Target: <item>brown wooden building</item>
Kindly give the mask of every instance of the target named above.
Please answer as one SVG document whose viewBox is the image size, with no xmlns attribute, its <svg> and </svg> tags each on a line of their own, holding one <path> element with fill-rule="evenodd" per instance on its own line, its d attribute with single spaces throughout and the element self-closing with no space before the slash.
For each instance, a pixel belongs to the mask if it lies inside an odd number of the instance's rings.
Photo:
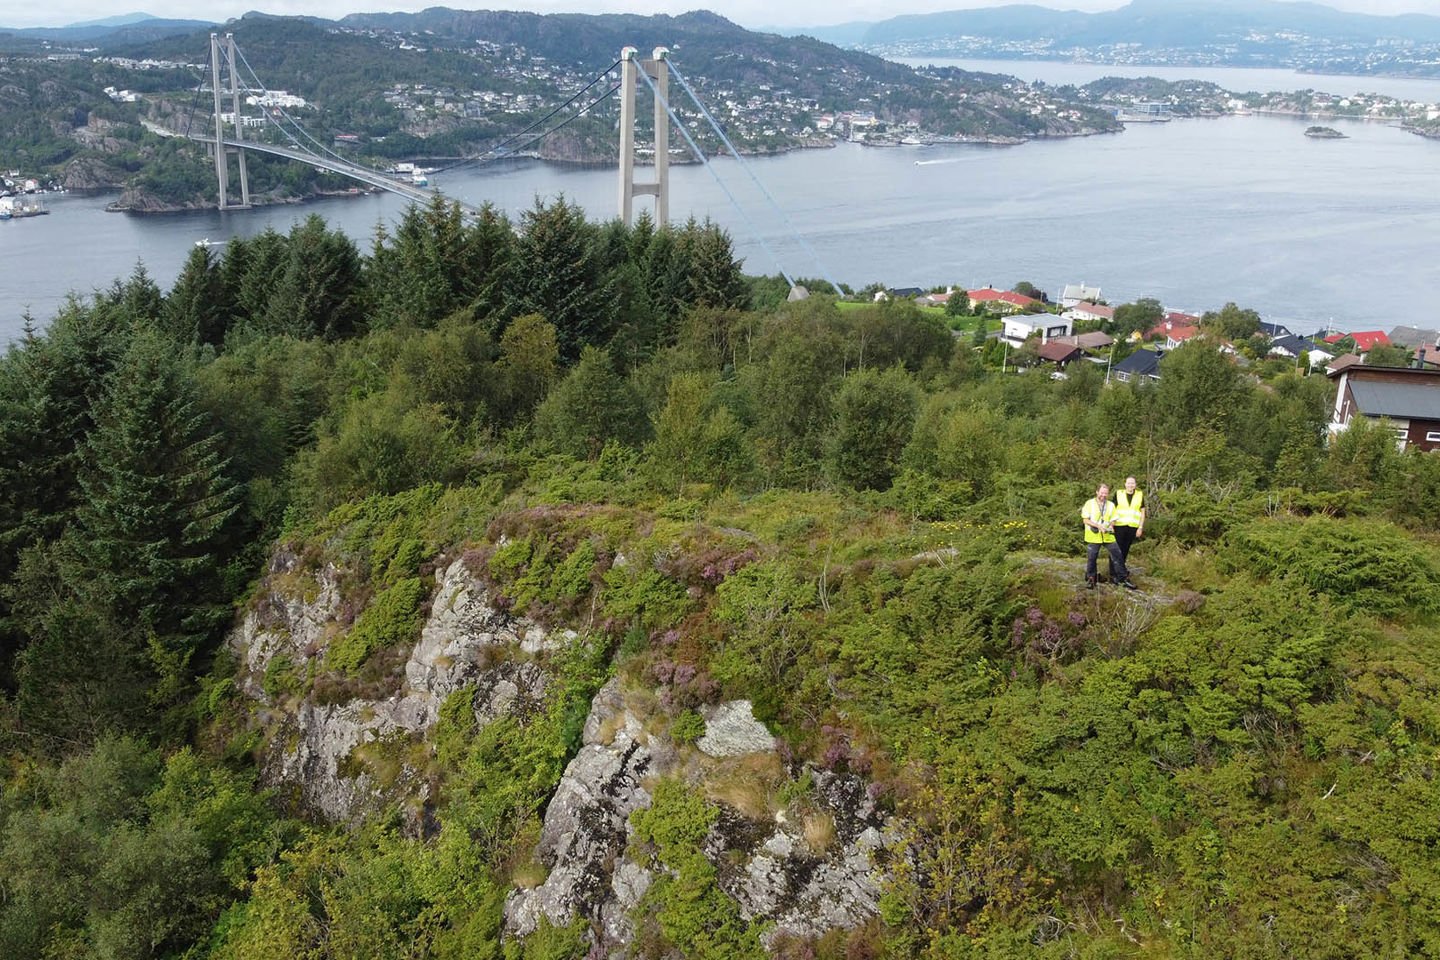
<svg viewBox="0 0 1440 960">
<path fill-rule="evenodd" d="M 1332 436 L 1344 431 L 1357 416 L 1386 420 L 1395 431 L 1397 447 L 1402 451 L 1411 447 L 1425 451 L 1440 449 L 1440 368 L 1372 367 L 1357 363 L 1329 375 L 1337 381 L 1337 393 L 1329 431 Z"/>
</svg>

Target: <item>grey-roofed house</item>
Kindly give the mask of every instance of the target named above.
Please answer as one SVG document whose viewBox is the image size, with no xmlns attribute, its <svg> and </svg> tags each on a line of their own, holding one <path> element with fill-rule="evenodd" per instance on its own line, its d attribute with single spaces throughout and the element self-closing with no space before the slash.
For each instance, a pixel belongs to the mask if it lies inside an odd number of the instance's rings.
<svg viewBox="0 0 1440 960">
<path fill-rule="evenodd" d="M 1412 447 L 1424 451 L 1440 449 L 1440 370 L 1403 367 L 1372 367 L 1361 364 L 1350 366 L 1330 376 L 1338 381 L 1336 399 L 1329 430 L 1332 436 L 1342 433 L 1358 416 L 1387 421 L 1396 434 L 1396 447 L 1402 451 Z"/>
<path fill-rule="evenodd" d="M 1413 349 L 1422 346 L 1432 347 L 1440 341 L 1440 331 L 1409 326 L 1396 326 L 1388 335 L 1392 344 Z"/>
<path fill-rule="evenodd" d="M 1087 353 L 1096 353 L 1108 350 L 1114 344 L 1114 338 L 1102 331 L 1093 331 L 1085 333 L 1053 338 L 1055 342 L 1072 344 Z"/>
<path fill-rule="evenodd" d="M 1160 380 L 1160 362 L 1164 352 L 1141 349 L 1136 351 L 1113 366 L 1111 370 L 1111 377 L 1121 382 L 1151 382 Z"/>
<path fill-rule="evenodd" d="M 1293 335 L 1291 330 L 1283 324 L 1279 323 L 1274 323 L 1261 320 L 1258 327 L 1258 332 L 1270 338 L 1280 338 Z"/>
<path fill-rule="evenodd" d="M 1100 299 L 1101 293 L 1100 287 L 1088 287 L 1083 281 L 1079 284 L 1065 284 L 1062 290 L 1060 300 L 1061 306 L 1065 308 L 1073 307 L 1084 301 L 1096 301 Z"/>
<path fill-rule="evenodd" d="M 1334 354 L 1309 339 L 1293 335 L 1288 335 L 1274 339 L 1269 346 L 1269 355 L 1293 359 L 1304 356 L 1309 367 L 1313 367 L 1332 359 Z"/>
</svg>

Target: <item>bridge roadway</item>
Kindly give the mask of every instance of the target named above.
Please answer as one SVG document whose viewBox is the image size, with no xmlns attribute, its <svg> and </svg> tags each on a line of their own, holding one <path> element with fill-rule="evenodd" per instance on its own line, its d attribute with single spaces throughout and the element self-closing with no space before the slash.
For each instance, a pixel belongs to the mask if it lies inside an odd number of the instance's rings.
<svg viewBox="0 0 1440 960">
<path fill-rule="evenodd" d="M 326 157 L 288 147 L 254 141 L 238 140 L 228 138 L 224 139 L 225 146 L 266 153 L 300 162 L 344 176 L 410 199 L 421 205 L 425 205 L 436 196 L 444 196 L 447 201 L 457 203 L 465 214 L 474 215 L 480 213 L 479 209 L 435 190 L 396 180 L 380 172 L 332 157 Z M 189 139 L 212 145 L 215 138 L 192 134 Z"/>
</svg>

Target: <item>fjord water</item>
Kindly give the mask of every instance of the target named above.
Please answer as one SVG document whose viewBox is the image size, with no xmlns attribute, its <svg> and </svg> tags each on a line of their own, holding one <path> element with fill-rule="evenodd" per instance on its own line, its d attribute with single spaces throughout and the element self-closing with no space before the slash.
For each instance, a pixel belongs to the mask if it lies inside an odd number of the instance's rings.
<svg viewBox="0 0 1440 960">
<path fill-rule="evenodd" d="M 878 280 L 892 286 L 952 284 L 1010 286 L 1023 279 L 1053 291 L 1066 282 L 1098 283 L 1111 303 L 1154 295 L 1171 308 L 1200 311 L 1232 300 L 1307 331 L 1328 324 L 1354 329 L 1430 324 L 1428 300 L 1440 286 L 1439 144 L 1381 123 L 1334 121 L 1349 140 L 1306 139 L 1307 120 L 1247 116 L 1130 126 L 1124 133 L 999 147 L 970 145 L 876 148 L 850 144 L 750 161 L 750 169 L 785 212 L 777 213 L 733 160 L 714 165 L 746 212 L 740 214 L 702 166 L 672 167 L 672 216 L 712 217 L 731 231 L 748 272 L 828 277 L 857 286 Z M 16 338 L 26 308 L 43 326 L 71 291 L 86 294 L 130 273 L 138 260 L 167 289 L 196 240 L 252 235 L 270 226 L 281 230 L 315 212 L 368 248 L 377 222 L 393 222 L 404 210 L 403 200 L 382 194 L 222 214 L 212 211 L 143 218 L 104 212 L 108 197 L 49 197 L 50 216 L 0 223 L 0 342 Z M 489 201 L 517 216 L 538 198 L 568 197 L 598 220 L 615 216 L 617 187 L 615 171 L 516 161 L 507 165 L 461 169 L 431 178 L 448 195 L 476 204 Z"/>
</svg>

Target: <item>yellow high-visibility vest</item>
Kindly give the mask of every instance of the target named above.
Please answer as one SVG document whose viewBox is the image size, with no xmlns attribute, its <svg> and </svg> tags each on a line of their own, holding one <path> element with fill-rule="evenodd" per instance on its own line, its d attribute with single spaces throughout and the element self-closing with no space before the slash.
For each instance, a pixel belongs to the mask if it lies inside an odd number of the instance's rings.
<svg viewBox="0 0 1440 960">
<path fill-rule="evenodd" d="M 1143 491 L 1137 488 L 1132 498 L 1128 497 L 1123 489 L 1117 492 L 1115 496 L 1115 525 L 1138 527 L 1142 521 L 1141 511 L 1144 507 L 1144 498 Z"/>
<path fill-rule="evenodd" d="M 1114 523 L 1115 505 L 1112 501 L 1106 500 L 1103 509 L 1095 498 L 1091 498 L 1082 508 L 1081 514 L 1082 519 L 1102 524 Z M 1087 524 L 1084 528 L 1085 542 L 1090 543 L 1107 543 L 1114 542 L 1113 531 L 1097 531 Z"/>
</svg>

